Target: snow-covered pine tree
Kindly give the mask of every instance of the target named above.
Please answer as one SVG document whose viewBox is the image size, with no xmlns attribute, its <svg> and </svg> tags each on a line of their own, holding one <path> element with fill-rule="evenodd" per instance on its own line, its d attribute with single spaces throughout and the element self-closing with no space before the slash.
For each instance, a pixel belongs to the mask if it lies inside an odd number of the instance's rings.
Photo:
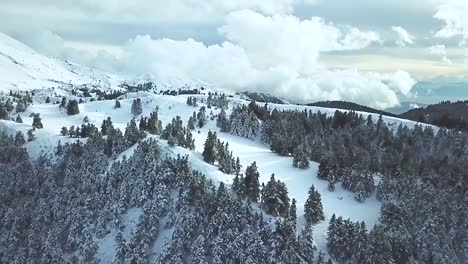
<svg viewBox="0 0 468 264">
<path fill-rule="evenodd" d="M 257 170 L 257 166 L 255 161 L 251 165 L 246 168 L 245 176 L 244 178 L 245 194 L 247 199 L 252 202 L 258 202 L 259 197 L 260 195 L 260 191 L 259 174 Z"/>
<path fill-rule="evenodd" d="M 304 206 L 305 219 L 307 224 L 309 225 L 313 225 L 325 219 L 323 211 L 323 208 L 320 193 L 316 190 L 314 186 L 312 185 L 308 192 L 309 194 L 308 198 Z"/>
</svg>

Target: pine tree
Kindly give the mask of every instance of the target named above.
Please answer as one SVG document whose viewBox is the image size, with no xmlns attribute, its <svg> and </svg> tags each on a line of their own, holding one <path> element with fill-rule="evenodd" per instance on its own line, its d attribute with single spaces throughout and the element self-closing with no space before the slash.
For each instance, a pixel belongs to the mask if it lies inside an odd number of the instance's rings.
<svg viewBox="0 0 468 264">
<path fill-rule="evenodd" d="M 76 100 L 70 100 L 67 105 L 67 115 L 75 115 L 80 113 L 79 107 L 78 105 L 78 101 Z"/>
<path fill-rule="evenodd" d="M 42 120 L 39 113 L 35 113 L 37 114 L 34 114 L 33 119 L 32 127 L 38 129 L 42 129 L 43 127 Z"/>
<path fill-rule="evenodd" d="M 289 219 L 293 224 L 294 228 L 297 224 L 297 214 L 296 199 L 293 198 L 291 204 L 289 211 Z"/>
<path fill-rule="evenodd" d="M 158 118 L 158 113 L 157 111 L 153 111 L 150 115 L 150 118 L 148 119 L 148 123 L 147 125 L 149 134 L 158 135 L 161 133 L 162 127 L 161 121 Z"/>
<path fill-rule="evenodd" d="M 23 121 L 20 115 L 18 114 L 16 118 L 16 122 L 19 123 L 23 123 Z"/>
<path fill-rule="evenodd" d="M 251 165 L 246 168 L 245 176 L 244 178 L 245 194 L 248 200 L 252 202 L 257 202 L 259 198 L 260 194 L 260 190 L 259 175 L 257 168 L 256 162 L 253 162 Z"/>
<path fill-rule="evenodd" d="M 202 154 L 203 158 L 204 161 L 209 163 L 213 165 L 216 160 L 216 141 L 217 139 L 216 132 L 214 133 L 210 130 L 208 133 L 208 135 L 204 145 L 204 149 Z"/>
<path fill-rule="evenodd" d="M 316 264 L 325 264 L 325 254 L 321 251 L 320 251 L 317 259 Z"/>
<path fill-rule="evenodd" d="M 62 97 L 62 98 L 61 102 L 59 106 L 60 110 L 61 108 L 65 108 L 67 104 L 67 100 L 66 97 Z"/>
<path fill-rule="evenodd" d="M 33 129 L 29 129 L 27 133 L 28 137 L 28 142 L 31 142 L 35 140 L 36 138 L 34 134 L 34 127 Z"/>
<path fill-rule="evenodd" d="M 65 126 L 61 128 L 61 130 L 60 134 L 63 136 L 68 136 L 68 130 Z"/>
<path fill-rule="evenodd" d="M 224 109 L 221 109 L 220 113 L 217 118 L 217 127 L 219 127 L 221 132 L 228 132 L 230 131 L 229 126 L 229 122 L 227 118 L 226 113 Z"/>
<path fill-rule="evenodd" d="M 320 193 L 316 190 L 313 184 L 309 190 L 309 196 L 306 202 L 304 207 L 305 219 L 308 225 L 313 225 L 323 220 L 325 220 L 321 198 L 321 197 Z"/>
<path fill-rule="evenodd" d="M 24 135 L 21 131 L 17 131 L 16 135 L 15 136 L 15 146 L 20 146 L 26 143 L 24 136 Z"/>
<path fill-rule="evenodd" d="M 196 119 L 192 116 L 191 116 L 188 121 L 187 128 L 190 130 L 194 130 L 195 128 Z"/>
<path fill-rule="evenodd" d="M 121 104 L 119 100 L 117 98 L 115 101 L 114 109 L 116 109 L 121 108 Z"/>
<path fill-rule="evenodd" d="M 307 225 L 301 232 L 301 233 L 298 239 L 298 243 L 297 248 L 302 252 L 301 259 L 307 263 L 313 263 L 314 258 L 314 254 L 316 250 L 314 243 L 313 228 L 309 225 Z"/>
<path fill-rule="evenodd" d="M 207 122 L 206 115 L 206 109 L 203 105 L 199 110 L 199 111 L 196 117 L 197 119 L 198 127 L 202 128 Z"/>
<path fill-rule="evenodd" d="M 302 144 L 295 148 L 293 155 L 294 159 L 293 160 L 293 166 L 302 169 L 307 169 L 309 166 L 309 162 L 308 155 L 306 151 L 306 146 L 305 146 Z"/>
<path fill-rule="evenodd" d="M 142 103 L 140 98 L 138 98 L 133 100 L 131 108 L 131 113 L 135 116 L 140 115 L 142 112 Z"/>
<path fill-rule="evenodd" d="M 207 262 L 206 257 L 205 238 L 202 236 L 204 235 L 199 235 L 197 239 L 194 242 L 192 246 L 193 258 L 191 262 L 191 263 L 198 264 L 208 264 L 208 260 Z"/>
</svg>

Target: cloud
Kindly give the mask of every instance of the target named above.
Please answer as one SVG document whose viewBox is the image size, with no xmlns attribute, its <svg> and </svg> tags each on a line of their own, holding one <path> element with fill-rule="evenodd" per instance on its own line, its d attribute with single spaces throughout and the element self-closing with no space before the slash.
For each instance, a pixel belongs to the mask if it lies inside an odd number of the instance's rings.
<svg viewBox="0 0 468 264">
<path fill-rule="evenodd" d="M 435 12 L 434 18 L 438 19 L 444 22 L 445 24 L 443 28 L 436 32 L 435 36 L 441 38 L 450 38 L 458 36 L 462 38 L 460 45 L 465 45 L 468 40 L 468 20 L 465 15 L 468 14 L 468 2 L 464 0 L 444 0 L 439 6 L 436 13 Z"/>
<path fill-rule="evenodd" d="M 57 34 L 48 30 L 38 29 L 27 31 L 27 37 L 24 38 L 24 42 L 38 52 L 47 56 L 62 59 L 73 61 L 73 62 L 107 71 L 114 71 L 115 69 L 114 65 L 116 61 L 116 57 L 102 49 L 95 52 L 91 52 L 87 50 L 80 50 L 67 46 L 65 40 Z"/>
<path fill-rule="evenodd" d="M 399 26 L 392 26 L 392 30 L 397 33 L 398 37 L 398 38 L 395 43 L 399 46 L 402 47 L 406 46 L 408 44 L 414 44 L 414 41 L 415 37 L 409 33 L 403 28 Z"/>
<path fill-rule="evenodd" d="M 452 62 L 447 56 L 446 48 L 445 45 L 437 44 L 439 45 L 434 45 L 428 48 L 428 52 L 432 55 L 439 57 L 440 57 L 440 61 L 445 64 L 452 64 Z"/>
<path fill-rule="evenodd" d="M 221 21 L 228 13 L 238 10 L 249 9 L 266 15 L 279 14 L 288 14 L 293 12 L 295 6 L 299 0 L 264 0 L 260 1 L 242 0 L 206 0 L 202 1 L 192 0 L 175 0 L 165 1 L 143 0 L 121 1 L 123 0 L 78 0 L 74 1 L 52 0 L 43 0 L 32 3 L 27 0 L 4 0 L 6 8 L 10 9 L 16 12 L 20 11 L 19 8 L 27 9 L 55 11 L 60 10 L 64 10 L 69 17 L 82 20 L 87 19 L 95 21 L 102 21 L 124 23 L 151 24 L 155 23 L 168 24 L 186 24 L 190 23 L 203 24 L 215 23 Z"/>
<path fill-rule="evenodd" d="M 304 20 L 288 15 L 279 15 L 267 16 L 251 11 L 238 11 L 230 14 L 218 31 L 226 40 L 220 44 L 210 45 L 191 39 L 180 41 L 169 39 L 152 39 L 149 35 L 139 36 L 127 42 L 123 50 L 123 55 L 118 64 L 121 71 L 142 74 L 151 73 L 157 78 L 164 80 L 176 79 L 201 80 L 217 86 L 233 89 L 238 91 L 253 90 L 269 93 L 296 102 L 303 103 L 321 100 L 349 100 L 380 108 L 384 108 L 399 104 L 397 97 L 401 94 L 408 95 L 415 82 L 408 73 L 400 71 L 392 74 L 362 73 L 356 70 L 331 70 L 319 63 L 320 55 L 324 52 L 354 50 L 366 47 L 379 40 L 378 34 L 374 32 L 366 32 L 349 26 L 339 27 L 318 18 Z"/>
</svg>

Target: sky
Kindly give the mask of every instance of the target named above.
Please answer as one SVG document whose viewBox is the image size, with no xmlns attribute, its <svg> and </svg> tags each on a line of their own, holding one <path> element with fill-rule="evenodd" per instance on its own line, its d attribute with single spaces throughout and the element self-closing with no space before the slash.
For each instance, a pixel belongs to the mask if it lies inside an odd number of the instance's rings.
<svg viewBox="0 0 468 264">
<path fill-rule="evenodd" d="M 200 80 L 215 85 L 241 91 L 250 90 L 265 92 L 299 103 L 322 100 L 348 100 L 380 108 L 398 105 L 402 98 L 417 100 L 413 88 L 418 82 L 439 78 L 458 80 L 468 75 L 468 0 L 356 0 L 352 1 L 334 0 L 264 0 L 260 1 L 242 0 L 173 0 L 169 1 L 149 0 L 35 0 L 2 0 L 0 11 L 0 30 L 48 56 L 64 59 L 110 72 L 130 74 L 150 74 L 160 79 Z"/>
</svg>

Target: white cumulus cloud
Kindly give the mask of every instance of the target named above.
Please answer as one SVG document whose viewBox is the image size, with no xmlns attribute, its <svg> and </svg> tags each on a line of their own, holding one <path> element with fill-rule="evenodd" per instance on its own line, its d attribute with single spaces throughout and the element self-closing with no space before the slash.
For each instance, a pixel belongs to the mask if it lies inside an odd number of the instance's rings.
<svg viewBox="0 0 468 264">
<path fill-rule="evenodd" d="M 457 36 L 461 36 L 465 41 L 468 40 L 468 20 L 466 16 L 468 13 L 468 1 L 462 0 L 446 0 L 441 2 L 436 13 L 435 12 L 434 18 L 441 20 L 445 23 L 443 28 L 436 32 L 436 36 L 442 38 L 451 38 Z"/>
<path fill-rule="evenodd" d="M 398 95 L 404 94 L 408 95 L 415 82 L 408 73 L 400 71 L 392 74 L 364 73 L 354 70 L 329 70 L 318 61 L 322 52 L 354 50 L 366 47 L 380 40 L 378 33 L 364 31 L 348 26 L 340 27 L 327 22 L 320 18 L 312 18 L 305 21 L 290 15 L 279 15 L 267 16 L 251 11 L 236 11 L 227 16 L 225 24 L 217 30 L 226 40 L 218 45 L 208 45 L 192 39 L 181 41 L 166 39 L 153 39 L 149 36 L 139 36 L 129 41 L 124 48 L 123 55 L 119 63 L 122 71 L 144 74 L 151 73 L 161 79 L 193 79 L 202 80 L 218 86 L 234 89 L 239 91 L 254 90 L 271 94 L 296 102 L 304 103 L 320 100 L 349 100 L 380 108 L 385 108 L 398 104 Z"/>
<path fill-rule="evenodd" d="M 397 33 L 398 37 L 398 38 L 395 43 L 399 46 L 403 47 L 409 44 L 413 44 L 415 43 L 414 41 L 415 37 L 412 35 L 406 30 L 400 26 L 392 26 L 392 30 Z"/>
<path fill-rule="evenodd" d="M 140 35 L 127 41 L 117 58 L 107 53 L 90 54 L 67 46 L 59 36 L 50 32 L 41 32 L 29 44 L 50 56 L 66 58 L 87 65 L 123 73 L 138 74 L 151 74 L 164 82 L 172 79 L 201 80 L 216 86 L 228 88 L 238 91 L 254 90 L 275 95 L 294 102 L 304 103 L 322 100 L 347 100 L 379 108 L 391 107 L 398 104 L 398 95 L 409 95 L 415 82 L 408 73 L 401 71 L 387 74 L 375 73 L 366 73 L 355 70 L 337 70 L 329 69 L 319 61 L 321 54 L 329 52 L 358 50 L 380 42 L 380 36 L 372 31 L 362 31 L 355 27 L 336 25 L 317 17 L 303 20 L 291 15 L 279 14 L 269 16 L 249 10 L 233 11 L 227 16 L 223 25 L 218 28 L 218 32 L 224 41 L 219 44 L 208 45 L 195 39 L 177 40 L 164 38 L 156 40 L 148 35 Z"/>
</svg>

